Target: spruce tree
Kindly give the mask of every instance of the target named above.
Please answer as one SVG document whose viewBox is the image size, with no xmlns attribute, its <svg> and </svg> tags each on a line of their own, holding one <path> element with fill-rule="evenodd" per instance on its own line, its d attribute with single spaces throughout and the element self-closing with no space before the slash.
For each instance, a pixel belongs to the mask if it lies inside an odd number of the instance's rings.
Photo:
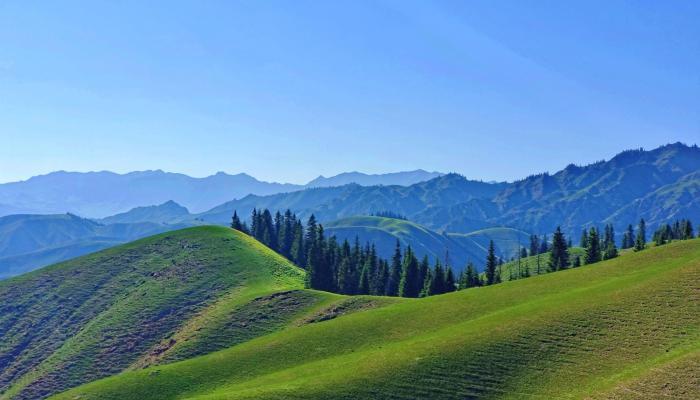
<svg viewBox="0 0 700 400">
<path fill-rule="evenodd" d="M 495 251 L 494 244 L 493 240 L 490 240 L 487 255 L 485 272 L 486 276 L 486 284 L 489 285 L 496 283 L 496 276 L 497 260 L 495 255 Z"/>
<path fill-rule="evenodd" d="M 623 241 L 622 248 L 624 249 L 628 249 L 633 247 L 634 245 L 634 232 L 633 228 L 631 224 L 629 224 L 626 231 L 623 236 Z"/>
<path fill-rule="evenodd" d="M 237 214 L 236 210 L 234 210 L 234 214 L 233 215 L 231 224 L 231 228 L 237 230 L 242 231 L 242 225 L 240 220 Z"/>
<path fill-rule="evenodd" d="M 402 259 L 401 246 L 399 240 L 397 239 L 394 253 L 391 260 L 391 264 L 389 272 L 389 281 L 388 279 L 386 294 L 389 296 L 398 296 L 399 284 L 401 279 L 402 263 Z"/>
<path fill-rule="evenodd" d="M 399 296 L 404 297 L 418 297 L 421 287 L 421 282 L 418 281 L 419 275 L 418 266 L 418 261 L 410 246 L 408 246 L 403 260 L 401 278 L 399 284 Z"/>
<path fill-rule="evenodd" d="M 586 229 L 583 229 L 581 236 L 580 245 L 580 247 L 585 248 L 589 247 L 588 246 L 589 240 L 588 233 Z"/>
<path fill-rule="evenodd" d="M 588 237 L 588 246 L 586 250 L 585 260 L 586 264 L 590 264 L 595 263 L 600 261 L 601 259 L 600 241 L 598 231 L 594 226 L 590 230 Z"/>
<path fill-rule="evenodd" d="M 559 226 L 558 226 L 553 236 L 549 262 L 548 265 L 550 271 L 556 271 L 566 269 L 569 264 L 569 258 L 566 239 Z"/>
<path fill-rule="evenodd" d="M 638 226 L 637 233 L 635 241 L 634 250 L 639 251 L 644 250 L 646 246 L 646 225 L 644 219 L 641 219 Z"/>
<path fill-rule="evenodd" d="M 538 255 L 539 251 L 539 247 L 540 245 L 538 236 L 534 234 L 530 236 L 530 247 L 529 252 L 530 256 Z"/>
<path fill-rule="evenodd" d="M 548 242 L 547 235 L 545 234 L 541 243 L 541 247 L 540 248 L 539 253 L 545 253 L 549 251 L 549 246 Z"/>
<path fill-rule="evenodd" d="M 444 284 L 444 292 L 447 293 L 452 292 L 456 290 L 456 285 L 454 273 L 451 267 L 449 266 L 448 265 L 445 273 Z"/>
<path fill-rule="evenodd" d="M 431 274 L 431 279 L 429 288 L 428 295 L 436 295 L 441 294 L 445 292 L 445 274 L 443 270 L 442 266 L 439 260 L 436 261 L 434 268 Z"/>
</svg>

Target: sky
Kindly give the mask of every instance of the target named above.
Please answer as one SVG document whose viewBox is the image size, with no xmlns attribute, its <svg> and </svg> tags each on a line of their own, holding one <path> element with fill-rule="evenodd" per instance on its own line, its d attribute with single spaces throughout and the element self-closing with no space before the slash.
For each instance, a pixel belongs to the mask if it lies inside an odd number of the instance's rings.
<svg viewBox="0 0 700 400">
<path fill-rule="evenodd" d="M 82 171 L 107 170 L 122 172 L 155 168 L 202 177 L 218 172 L 245 172 L 263 180 L 298 183 L 347 171 L 376 173 L 424 168 L 486 180 L 514 180 L 534 173 L 559 170 L 570 163 L 584 164 L 608 158 L 628 148 L 653 148 L 676 140 L 692 145 L 700 140 L 700 1 L 410 1 L 105 1 L 0 1 L 0 183 L 58 170 Z"/>
</svg>

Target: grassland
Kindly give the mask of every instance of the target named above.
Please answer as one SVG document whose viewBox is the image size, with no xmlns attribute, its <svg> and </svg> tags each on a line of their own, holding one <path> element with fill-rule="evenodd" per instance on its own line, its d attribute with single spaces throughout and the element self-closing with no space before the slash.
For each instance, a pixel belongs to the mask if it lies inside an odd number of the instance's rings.
<svg viewBox="0 0 700 400">
<path fill-rule="evenodd" d="M 343 304 L 347 299 L 342 296 L 303 289 L 304 272 L 250 237 L 224 227 L 198 227 L 162 234 L 42 269 L 0 283 L 0 398 L 37 399 L 80 384 L 127 370 L 191 357 L 223 349 L 301 322 L 334 304 Z"/>
<path fill-rule="evenodd" d="M 676 243 L 579 268 L 424 299 L 406 300 L 316 323 L 280 330 L 211 354 L 183 361 L 128 372 L 82 386 L 54 397 L 58 399 L 402 399 L 527 398 L 538 399 L 617 398 L 700 398 L 700 388 L 697 384 L 700 368 L 700 239 Z"/>
</svg>

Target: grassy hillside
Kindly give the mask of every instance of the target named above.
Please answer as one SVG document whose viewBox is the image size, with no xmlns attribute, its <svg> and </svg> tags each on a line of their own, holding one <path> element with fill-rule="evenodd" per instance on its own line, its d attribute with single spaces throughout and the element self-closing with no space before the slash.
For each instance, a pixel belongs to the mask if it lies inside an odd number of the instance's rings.
<svg viewBox="0 0 700 400">
<path fill-rule="evenodd" d="M 530 276 L 534 276 L 548 273 L 548 264 L 550 253 L 548 252 L 539 255 L 526 257 L 521 259 L 507 262 L 500 266 L 501 281 L 507 281 L 517 279 L 521 274 L 524 275 L 526 270 L 527 270 Z M 573 257 L 581 257 L 582 264 L 586 253 L 584 248 L 577 247 L 573 247 L 569 249 L 570 259 L 573 263 Z"/>
<path fill-rule="evenodd" d="M 697 381 L 700 371 L 700 302 L 697 283 L 700 279 L 700 239 L 675 243 L 588 266 L 477 289 L 412 300 L 267 335 L 215 353 L 190 360 L 129 372 L 82 386 L 55 397 L 61 399 L 249 399 L 342 398 L 346 399 L 491 398 L 699 398 L 700 390 Z"/>
<path fill-rule="evenodd" d="M 466 234 L 442 234 L 410 221 L 401 219 L 370 216 L 356 216 L 335 221 L 324 225 L 327 235 L 336 235 L 340 241 L 347 239 L 352 243 L 358 236 L 363 244 L 368 241 L 376 244 L 379 254 L 385 258 L 390 258 L 393 253 L 398 238 L 403 248 L 410 245 L 419 257 L 427 255 L 433 260 L 438 259 L 443 260 L 449 251 L 451 265 L 461 270 L 469 260 L 479 267 L 483 266 L 486 257 L 489 240 L 494 240 L 497 252 L 506 256 L 515 254 L 518 248 L 518 244 L 524 245 L 529 239 L 529 234 L 515 229 L 507 228 L 489 228 Z"/>
<path fill-rule="evenodd" d="M 225 348 L 261 335 L 273 332 L 330 304 L 346 301 L 344 297 L 320 292 L 303 290 L 304 272 L 248 236 L 224 227 L 198 227 L 162 234 L 72 260 L 0 282 L 0 381 L 0 398 L 35 399 L 102 377 L 133 368 L 186 358 Z"/>
</svg>

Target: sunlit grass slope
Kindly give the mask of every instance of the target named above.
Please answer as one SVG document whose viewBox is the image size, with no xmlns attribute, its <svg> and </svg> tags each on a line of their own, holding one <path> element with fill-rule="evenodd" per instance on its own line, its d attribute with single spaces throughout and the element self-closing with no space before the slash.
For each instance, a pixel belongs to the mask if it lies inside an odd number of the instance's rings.
<svg viewBox="0 0 700 400">
<path fill-rule="evenodd" d="M 250 237 L 224 227 L 198 227 L 159 235 L 52 266 L 0 283 L 0 398 L 37 399 L 77 385 L 132 368 L 186 358 L 226 348 L 258 336 L 273 332 L 342 297 L 322 292 L 303 290 L 304 272 Z"/>
<path fill-rule="evenodd" d="M 223 351 L 181 362 L 126 373 L 82 386 L 56 397 L 62 399 L 270 399 L 321 398 L 325 399 L 526 398 L 541 399 L 612 398 L 700 398 L 697 382 L 700 354 L 700 240 L 692 240 L 652 249 L 592 265 L 476 289 L 398 303 L 260 337 Z"/>
</svg>

